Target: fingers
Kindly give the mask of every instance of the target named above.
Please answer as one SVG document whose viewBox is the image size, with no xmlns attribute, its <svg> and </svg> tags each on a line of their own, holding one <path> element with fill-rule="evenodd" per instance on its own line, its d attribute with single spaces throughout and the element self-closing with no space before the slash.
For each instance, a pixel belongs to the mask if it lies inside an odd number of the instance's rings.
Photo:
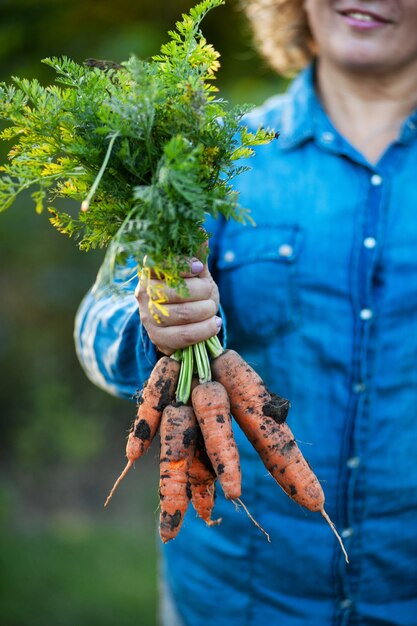
<svg viewBox="0 0 417 626">
<path fill-rule="evenodd" d="M 189 272 L 184 273 L 180 274 L 185 278 L 188 277 L 192 277 L 201 274 L 201 273 L 204 269 L 204 264 L 199 260 L 195 258 L 190 260 L 190 267 Z"/>
<path fill-rule="evenodd" d="M 188 324 L 160 328 L 151 326 L 148 333 L 152 342 L 163 353 L 169 355 L 178 350 L 197 343 L 206 340 L 215 335 L 219 332 L 221 325 L 221 318 L 215 316 L 205 321 Z"/>
<path fill-rule="evenodd" d="M 187 324 L 191 324 L 210 319 L 216 314 L 218 306 L 212 299 L 207 299 L 208 300 L 195 301 L 177 304 L 172 304 L 164 305 L 168 315 L 159 315 L 159 326 L 164 327 L 174 326 Z"/>
<path fill-rule="evenodd" d="M 154 336 L 158 335 L 158 341 L 160 341 L 160 329 L 176 328 L 182 326 L 191 325 L 205 322 L 213 319 L 217 313 L 218 307 L 218 295 L 212 296 L 212 292 L 208 292 L 208 297 L 198 300 L 173 302 L 163 302 L 164 313 L 159 309 L 149 300 L 145 291 L 139 293 L 138 300 L 141 320 L 149 335 L 152 341 Z M 205 326 L 211 330 L 205 331 L 213 333 L 213 324 L 211 327 Z M 166 333 L 165 337 L 171 337 L 170 333 Z M 219 329 L 216 326 L 215 332 Z"/>
<path fill-rule="evenodd" d="M 188 293 L 183 296 L 178 294 L 176 290 L 163 286 L 164 300 L 166 304 L 173 304 L 178 303 L 204 300 L 210 297 L 212 286 L 208 279 L 185 278 L 185 285 Z M 136 297 L 140 300 L 146 294 L 147 299 L 149 293 L 156 293 L 158 287 L 161 288 L 162 282 L 152 279 L 148 282 L 141 280 L 136 293 Z"/>
<path fill-rule="evenodd" d="M 205 266 L 200 260 L 196 258 L 191 258 L 187 263 L 189 267 L 187 271 L 183 272 L 180 274 L 183 278 L 187 278 L 194 277 L 198 275 L 203 271 Z M 157 277 L 155 273 L 150 267 L 150 274 L 152 278 L 158 280 L 158 275 Z"/>
<path fill-rule="evenodd" d="M 206 340 L 219 332 L 221 325 L 221 319 L 216 315 L 219 304 L 219 297 L 217 285 L 212 278 L 207 266 L 194 258 L 190 262 L 190 274 L 185 274 L 184 280 L 188 295 L 179 295 L 176 290 L 168 288 L 164 282 L 155 278 L 146 279 L 142 277 L 135 292 L 139 305 L 141 321 L 147 332 L 151 341 L 165 354 L 171 354 L 176 350 Z M 151 299 L 152 294 L 163 294 L 163 300 L 159 303 Z M 162 313 L 161 304 L 166 314 Z"/>
</svg>

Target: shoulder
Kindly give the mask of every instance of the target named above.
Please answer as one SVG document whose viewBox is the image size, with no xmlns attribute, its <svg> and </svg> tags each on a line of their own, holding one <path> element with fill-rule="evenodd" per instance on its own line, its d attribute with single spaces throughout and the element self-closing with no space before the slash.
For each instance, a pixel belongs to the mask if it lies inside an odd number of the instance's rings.
<svg viewBox="0 0 417 626">
<path fill-rule="evenodd" d="M 297 145 L 312 134 L 312 115 L 317 99 L 314 83 L 314 66 L 310 65 L 297 75 L 290 84 L 286 92 L 269 97 L 265 102 L 248 113 L 242 121 L 251 131 L 261 126 L 280 132 L 280 147 Z"/>
<path fill-rule="evenodd" d="M 255 130 L 260 126 L 273 129 L 279 127 L 285 110 L 291 103 L 292 97 L 290 93 L 284 93 L 271 96 L 261 105 L 256 107 L 244 116 L 243 120 L 243 124 L 251 130 Z"/>
</svg>

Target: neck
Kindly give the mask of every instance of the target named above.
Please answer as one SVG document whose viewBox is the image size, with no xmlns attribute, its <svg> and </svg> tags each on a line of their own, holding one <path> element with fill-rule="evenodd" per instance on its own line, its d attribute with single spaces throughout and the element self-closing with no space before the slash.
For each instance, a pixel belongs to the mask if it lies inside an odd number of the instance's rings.
<svg viewBox="0 0 417 626">
<path fill-rule="evenodd" d="M 347 71 L 331 64 L 325 58 L 318 61 L 317 80 L 317 88 L 324 107 L 335 126 L 346 138 L 356 148 L 372 163 L 376 163 L 391 142 L 396 139 L 403 122 L 417 106 L 417 82 L 415 78 L 417 69 L 396 72 L 395 75 L 385 76 Z"/>
</svg>

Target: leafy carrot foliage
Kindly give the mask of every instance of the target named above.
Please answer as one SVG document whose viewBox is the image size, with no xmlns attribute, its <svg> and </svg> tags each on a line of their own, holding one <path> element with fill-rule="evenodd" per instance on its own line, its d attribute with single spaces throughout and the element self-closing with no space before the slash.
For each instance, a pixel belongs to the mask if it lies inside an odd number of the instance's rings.
<svg viewBox="0 0 417 626">
<path fill-rule="evenodd" d="M 20 192 L 30 189 L 37 213 L 48 208 L 51 223 L 61 232 L 76 239 L 82 250 L 109 246 L 105 282 L 110 283 L 115 264 L 131 256 L 141 268 L 144 262 L 173 287 L 181 288 L 180 272 L 184 269 L 185 258 L 196 254 L 207 235 L 201 228 L 208 214 L 242 221 L 248 220 L 248 212 L 240 206 L 231 182 L 234 177 L 248 167 L 241 162 L 253 154 L 253 146 L 271 141 L 274 132 L 260 128 L 256 133 L 247 132 L 241 121 L 250 106 L 229 107 L 219 96 L 214 81 L 219 65 L 219 54 L 205 39 L 200 29 L 200 23 L 208 11 L 223 4 L 225 0 L 204 0 L 179 20 L 159 54 L 146 61 L 133 56 L 120 66 L 113 63 L 78 63 L 66 57 L 43 59 L 56 73 L 54 84 L 43 86 L 36 80 L 13 78 L 11 84 L 0 83 L 0 116 L 7 124 L 0 137 L 11 145 L 7 163 L 0 167 L 0 210 L 8 209 Z M 89 210 L 62 211 L 56 205 L 57 198 L 72 198 Z"/>
</svg>

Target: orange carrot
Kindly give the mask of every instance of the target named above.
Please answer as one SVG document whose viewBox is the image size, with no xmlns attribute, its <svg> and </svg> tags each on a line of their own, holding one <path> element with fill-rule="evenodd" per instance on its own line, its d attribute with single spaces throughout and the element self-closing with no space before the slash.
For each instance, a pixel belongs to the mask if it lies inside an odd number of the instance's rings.
<svg viewBox="0 0 417 626">
<path fill-rule="evenodd" d="M 159 533 L 163 543 L 175 538 L 179 531 L 191 497 L 188 473 L 194 456 L 197 427 L 195 415 L 192 407 L 178 403 L 166 407 L 162 416 L 160 433 L 161 439 L 160 464 L 160 478 L 159 491 L 161 508 Z"/>
<path fill-rule="evenodd" d="M 191 489 L 191 498 L 193 506 L 199 517 L 203 519 L 209 526 L 217 525 L 221 522 L 221 518 L 212 521 L 211 516 L 215 500 L 215 482 L 217 478 L 210 460 L 205 449 L 202 434 L 199 428 L 197 434 L 196 448 L 194 458 L 188 473 Z"/>
<path fill-rule="evenodd" d="M 239 499 L 241 494 L 241 474 L 239 456 L 232 429 L 229 399 L 224 386 L 218 382 L 213 381 L 200 384 L 192 391 L 192 404 L 203 435 L 206 450 L 227 499 Z"/>
<path fill-rule="evenodd" d="M 127 440 L 126 449 L 127 464 L 111 490 L 103 506 L 107 506 L 116 489 L 136 460 L 147 451 L 159 427 L 163 410 L 169 403 L 173 401 L 181 363 L 171 358 L 165 356 L 158 360 L 148 380 L 145 384 L 139 402 L 137 416 L 133 424 Z"/>
<path fill-rule="evenodd" d="M 212 362 L 212 371 L 215 378 L 225 386 L 229 396 L 232 413 L 239 425 L 259 454 L 267 469 L 278 483 L 291 498 L 311 511 L 320 511 L 335 533 L 347 558 L 342 542 L 324 508 L 325 499 L 323 490 L 316 476 L 300 451 L 292 433 L 285 421 L 289 405 L 288 401 L 274 394 L 270 394 L 261 378 L 240 355 L 232 350 L 227 350 Z"/>
<path fill-rule="evenodd" d="M 166 406 L 172 402 L 175 396 L 176 385 L 178 380 L 180 365 L 178 361 L 165 356 L 160 359 L 155 366 L 143 390 L 139 403 L 137 416 L 131 430 L 128 440 L 126 451 L 126 456 L 130 459 L 136 460 L 147 451 L 158 429 L 160 422 L 162 413 Z"/>
</svg>

